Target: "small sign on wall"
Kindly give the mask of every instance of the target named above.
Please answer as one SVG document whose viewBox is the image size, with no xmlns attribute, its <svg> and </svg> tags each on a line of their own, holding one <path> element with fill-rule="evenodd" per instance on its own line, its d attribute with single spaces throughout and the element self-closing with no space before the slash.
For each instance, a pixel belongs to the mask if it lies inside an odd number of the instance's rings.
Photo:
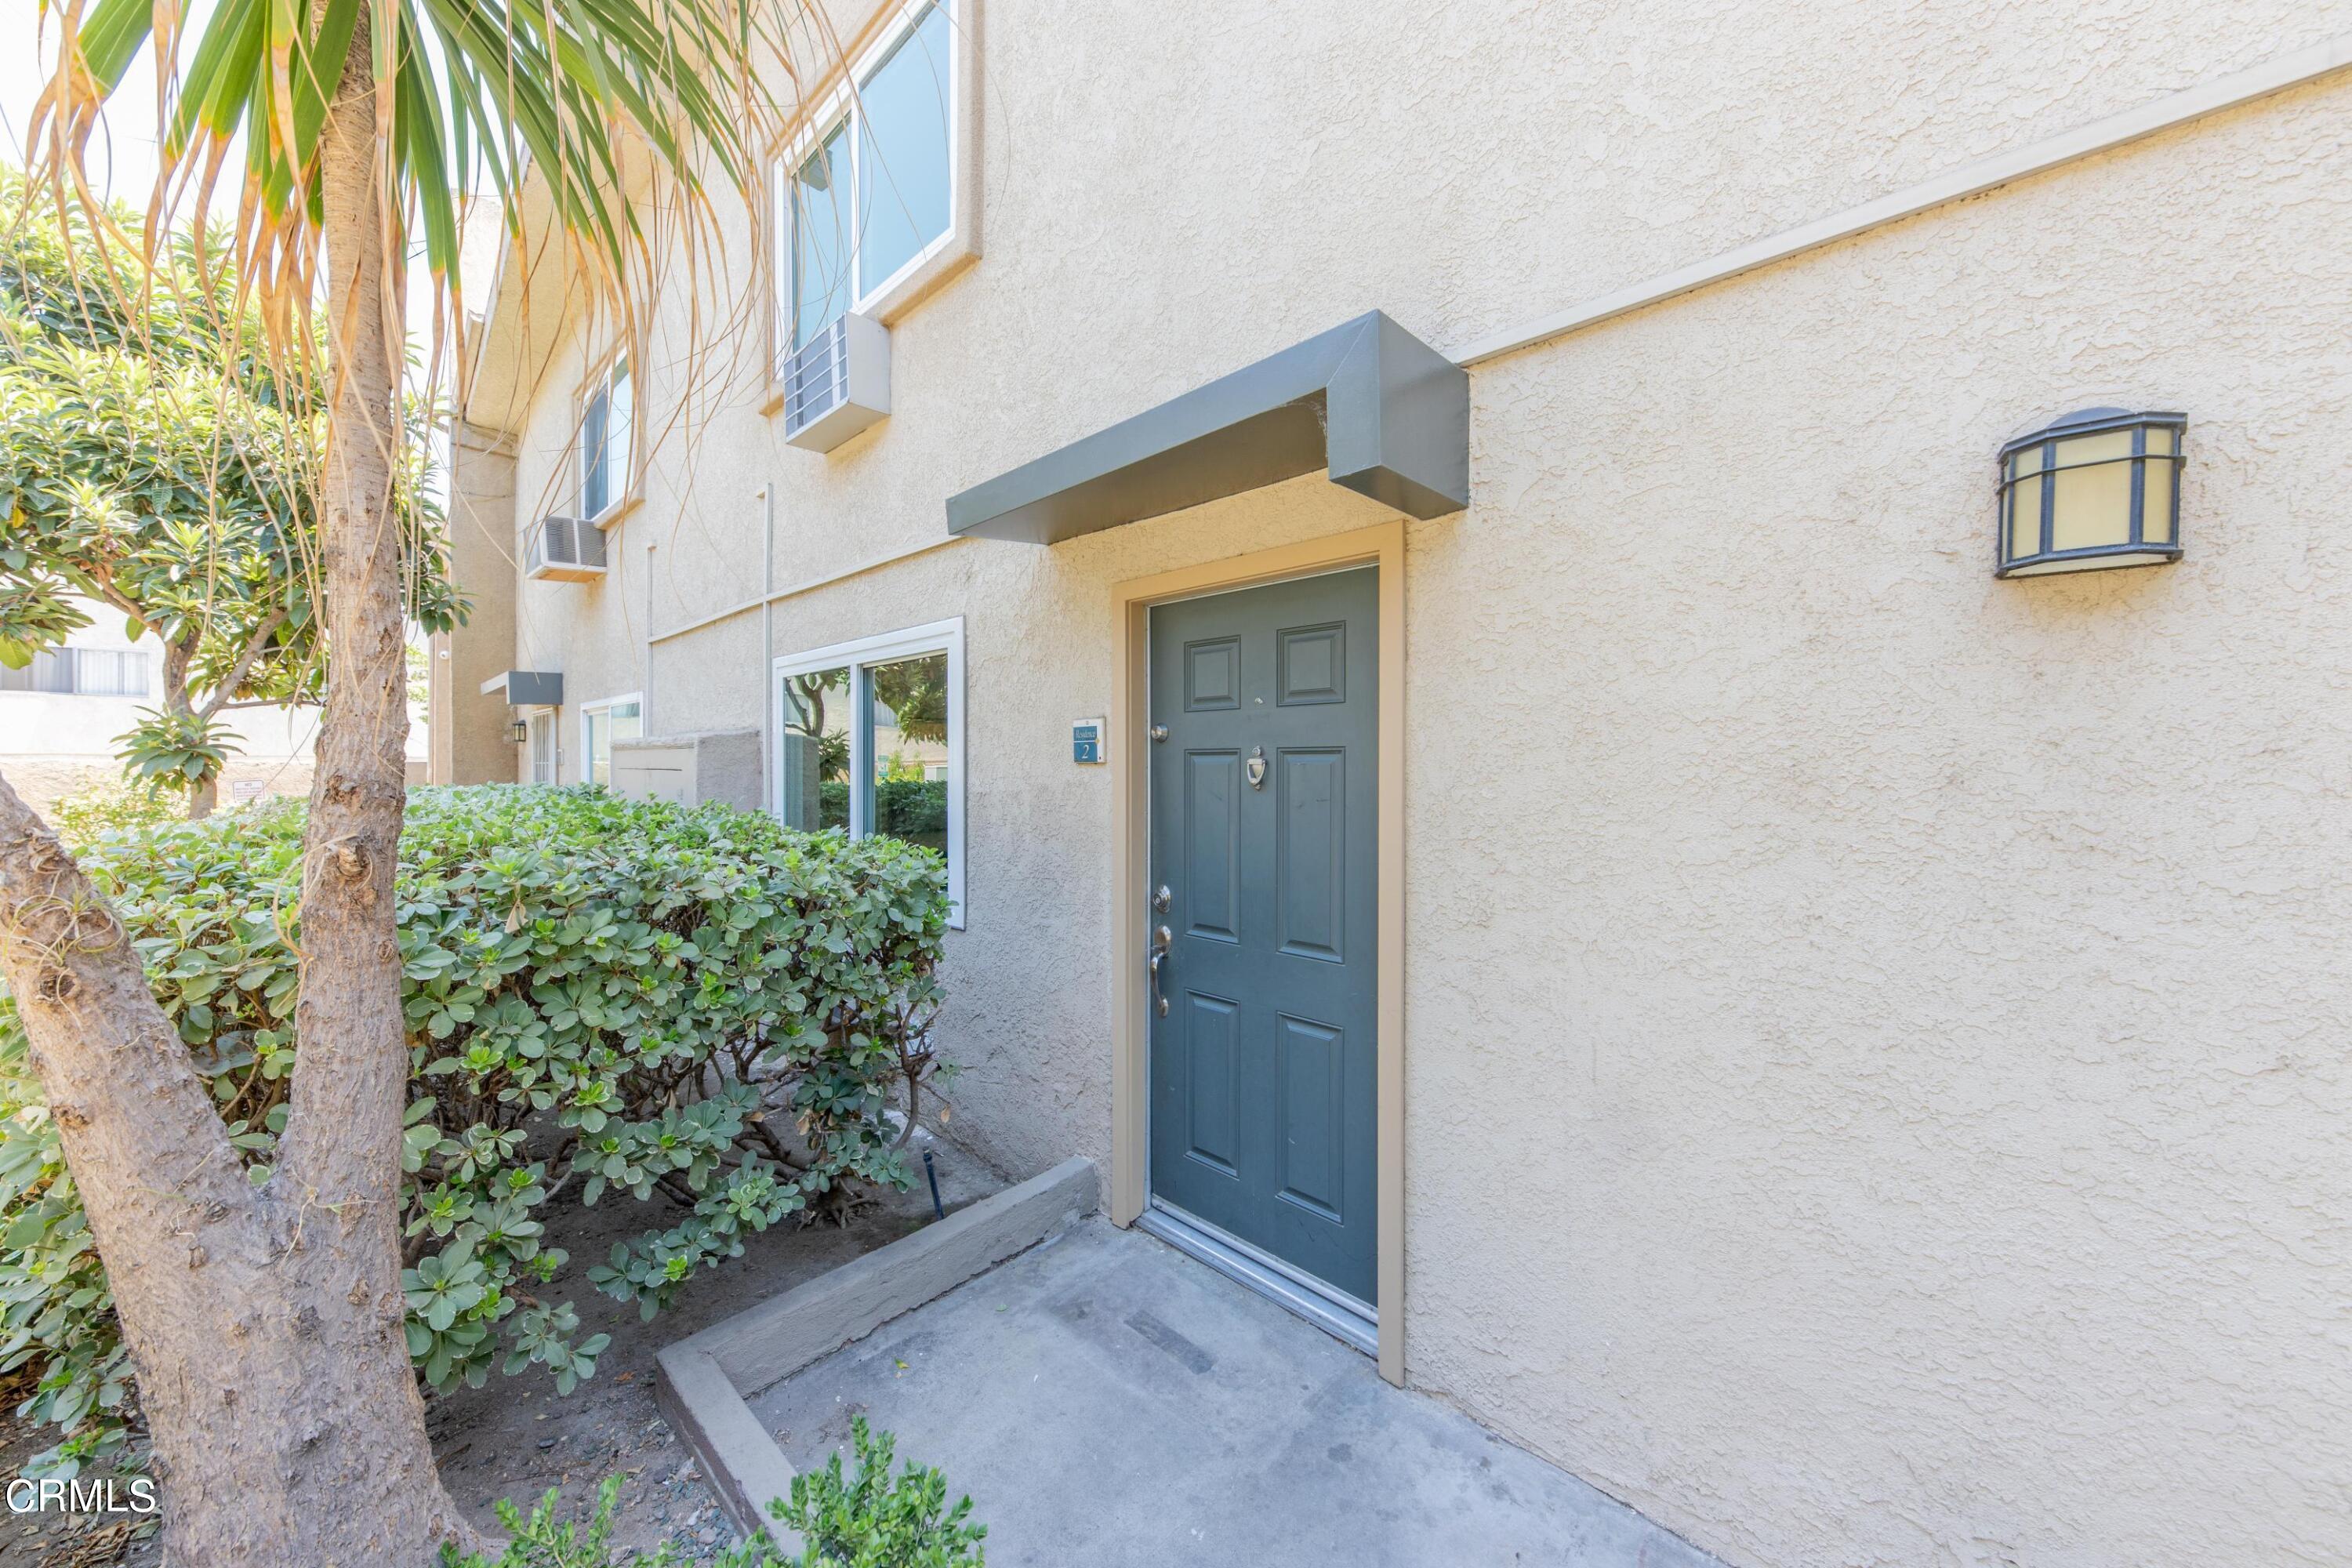
<svg viewBox="0 0 2352 1568">
<path fill-rule="evenodd" d="M 1099 764 L 1105 762 L 1104 741 L 1105 721 L 1099 717 L 1079 719 L 1074 721 L 1072 752 L 1074 763 L 1080 764 Z"/>
</svg>

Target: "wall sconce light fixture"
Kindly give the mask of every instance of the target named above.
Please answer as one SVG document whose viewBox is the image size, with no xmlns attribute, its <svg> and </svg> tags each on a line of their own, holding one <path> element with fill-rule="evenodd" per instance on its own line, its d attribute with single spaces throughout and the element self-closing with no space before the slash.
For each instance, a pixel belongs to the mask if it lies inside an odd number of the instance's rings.
<svg viewBox="0 0 2352 1568">
<path fill-rule="evenodd" d="M 516 717 L 509 727 L 509 735 L 511 742 L 518 745 L 525 743 L 530 740 L 530 730 L 527 721 L 520 717 Z"/>
<path fill-rule="evenodd" d="M 2186 415 L 2103 407 L 2077 411 L 2042 430 L 2009 442 L 2000 449 L 2000 520 L 1997 578 L 2160 564 L 2179 559 L 2179 473 L 2183 464 Z"/>
</svg>

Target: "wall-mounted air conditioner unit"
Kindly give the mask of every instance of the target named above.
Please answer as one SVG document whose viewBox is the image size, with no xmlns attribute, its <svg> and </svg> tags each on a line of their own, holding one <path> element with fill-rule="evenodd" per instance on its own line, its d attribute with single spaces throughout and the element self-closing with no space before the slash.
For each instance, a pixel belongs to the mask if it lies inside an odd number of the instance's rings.
<svg viewBox="0 0 2352 1568">
<path fill-rule="evenodd" d="M 601 582 L 606 574 L 605 540 L 603 531 L 587 520 L 551 515 L 533 523 L 528 530 L 525 556 L 526 575 L 531 579 L 572 582 Z"/>
<path fill-rule="evenodd" d="M 785 362 L 782 377 L 784 428 L 787 444 L 816 451 L 830 451 L 887 415 L 889 408 L 888 331 L 877 321 L 854 313 L 844 313 Z"/>
</svg>

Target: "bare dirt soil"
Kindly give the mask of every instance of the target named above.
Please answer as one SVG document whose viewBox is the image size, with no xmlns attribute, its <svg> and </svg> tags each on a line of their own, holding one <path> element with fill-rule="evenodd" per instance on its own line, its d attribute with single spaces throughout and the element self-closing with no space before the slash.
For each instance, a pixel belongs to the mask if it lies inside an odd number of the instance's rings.
<svg viewBox="0 0 2352 1568">
<path fill-rule="evenodd" d="M 931 1200 L 922 1176 L 920 1149 L 931 1149 L 945 1205 L 951 1212 L 1005 1185 L 1003 1177 L 959 1147 L 919 1134 L 909 1151 L 917 1179 L 910 1192 L 883 1194 L 845 1226 L 792 1222 L 748 1240 L 744 1256 L 702 1276 L 674 1308 L 646 1323 L 635 1306 L 605 1298 L 585 1284 L 584 1272 L 619 1240 L 660 1223 L 659 1205 L 609 1199 L 594 1209 L 573 1208 L 551 1221 L 549 1240 L 572 1253 L 568 1275 L 584 1337 L 600 1331 L 613 1335 L 594 1377 L 564 1398 L 540 1368 L 435 1399 L 428 1405 L 428 1425 L 446 1485 L 486 1531 L 499 1533 L 493 1507 L 503 1497 L 527 1510 L 552 1487 L 564 1516 L 584 1515 L 606 1476 L 623 1476 L 614 1541 L 625 1550 L 648 1551 L 666 1542 L 683 1563 L 708 1563 L 734 1540 L 709 1489 L 655 1406 L 655 1356 L 660 1348 L 932 1222 Z M 133 1514 L 12 1513 L 0 1509 L 0 1564 L 9 1568 L 157 1568 L 163 1559 L 154 1533 Z M 55 1438 L 16 1419 L 19 1391 L 0 1405 L 0 1484 Z"/>
</svg>

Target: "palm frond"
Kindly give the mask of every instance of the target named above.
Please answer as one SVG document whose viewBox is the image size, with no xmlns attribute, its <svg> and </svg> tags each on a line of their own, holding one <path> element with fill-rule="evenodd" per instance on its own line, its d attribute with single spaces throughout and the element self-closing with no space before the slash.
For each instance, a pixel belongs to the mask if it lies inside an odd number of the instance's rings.
<svg viewBox="0 0 2352 1568">
<path fill-rule="evenodd" d="M 480 196 L 497 204 L 510 236 L 522 236 L 527 184 L 544 194 L 548 222 L 599 299 L 633 316 L 655 272 L 634 172 L 647 168 L 684 196 L 674 210 L 708 223 L 707 187 L 720 184 L 749 192 L 761 151 L 793 110 L 792 85 L 803 72 L 794 45 L 815 34 L 797 0 L 219 0 L 193 38 L 183 36 L 175 0 L 49 0 L 59 36 L 59 66 L 30 115 L 28 142 L 58 200 L 100 211 L 84 175 L 84 156 L 104 100 L 121 87 L 142 47 L 153 40 L 165 142 L 144 233 L 167 235 L 175 216 L 207 223 L 236 140 L 244 142 L 235 225 L 226 248 L 238 295 L 258 300 L 263 322 L 285 342 L 301 338 L 320 266 L 321 140 L 348 71 L 369 71 L 379 92 L 377 111 L 387 256 L 398 262 L 420 246 L 451 331 L 463 331 L 457 252 L 467 204 Z"/>
</svg>

